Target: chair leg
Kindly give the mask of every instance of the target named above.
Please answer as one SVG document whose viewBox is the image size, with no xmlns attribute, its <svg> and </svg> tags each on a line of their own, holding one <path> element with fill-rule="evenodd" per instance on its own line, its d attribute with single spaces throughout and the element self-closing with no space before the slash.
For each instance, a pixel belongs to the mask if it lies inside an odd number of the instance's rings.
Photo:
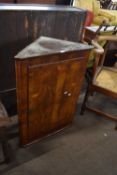
<svg viewBox="0 0 117 175">
<path fill-rule="evenodd" d="M 117 130 L 117 124 L 116 122 L 115 130 Z"/>
<path fill-rule="evenodd" d="M 10 153 L 10 146 L 7 141 L 2 141 L 2 146 L 4 158 L 4 162 L 6 163 L 10 163 L 11 158 Z"/>
<path fill-rule="evenodd" d="M 8 142 L 8 134 L 7 136 L 8 132 L 7 134 L 7 129 L 3 127 L 3 128 L 0 129 L 0 134 L 1 132 L 0 139 L 0 140 L 2 147 L 4 157 L 4 161 L 1 163 L 9 163 L 11 159 L 11 155 L 10 157 L 11 153 L 11 151 L 10 146 Z"/>
<path fill-rule="evenodd" d="M 85 76 L 87 84 L 91 83 L 92 79 L 92 68 L 88 68 L 90 69 L 87 69 Z"/>
<path fill-rule="evenodd" d="M 89 85 L 88 87 L 84 98 L 83 105 L 82 103 L 80 114 L 83 115 L 85 111 L 86 107 L 86 103 L 88 99 L 88 97 L 89 97 L 91 92 L 90 91 Z"/>
</svg>

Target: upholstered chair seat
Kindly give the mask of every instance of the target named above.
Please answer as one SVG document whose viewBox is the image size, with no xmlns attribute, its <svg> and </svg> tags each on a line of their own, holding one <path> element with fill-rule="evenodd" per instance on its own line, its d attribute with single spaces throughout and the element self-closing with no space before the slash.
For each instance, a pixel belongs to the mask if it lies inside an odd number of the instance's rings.
<svg viewBox="0 0 117 175">
<path fill-rule="evenodd" d="M 103 67 L 103 68 L 98 74 L 96 77 L 96 78 L 94 82 L 94 84 L 96 84 L 98 86 L 111 91 L 117 93 L 117 69 L 113 70 L 115 69 L 110 70 L 112 69 L 108 69 Z"/>
</svg>

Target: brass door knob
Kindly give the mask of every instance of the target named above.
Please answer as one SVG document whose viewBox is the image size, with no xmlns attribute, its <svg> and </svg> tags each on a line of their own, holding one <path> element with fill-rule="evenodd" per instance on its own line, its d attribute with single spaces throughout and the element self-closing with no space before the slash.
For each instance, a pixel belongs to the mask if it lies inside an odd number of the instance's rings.
<svg viewBox="0 0 117 175">
<path fill-rule="evenodd" d="M 68 93 L 68 91 L 66 91 L 65 90 L 64 95 L 67 95 Z"/>
<path fill-rule="evenodd" d="M 71 93 L 68 93 L 68 96 L 71 96 Z"/>
</svg>

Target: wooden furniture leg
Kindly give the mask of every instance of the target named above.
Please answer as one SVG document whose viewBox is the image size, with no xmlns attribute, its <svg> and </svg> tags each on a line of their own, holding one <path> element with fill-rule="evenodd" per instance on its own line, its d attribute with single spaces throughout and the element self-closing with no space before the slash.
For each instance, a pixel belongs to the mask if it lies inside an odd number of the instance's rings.
<svg viewBox="0 0 117 175">
<path fill-rule="evenodd" d="M 83 115 L 85 111 L 86 107 L 86 104 L 88 100 L 88 96 L 89 97 L 91 93 L 90 88 L 90 86 L 88 85 L 86 93 L 84 99 L 81 109 L 80 114 Z"/>
<path fill-rule="evenodd" d="M 0 164 L 5 163 L 9 163 L 11 158 L 10 157 L 10 148 L 9 150 L 10 147 L 8 143 L 7 134 L 7 128 L 3 127 L 1 127 L 0 130 L 0 140 L 2 147 L 4 158 L 4 162 L 3 160 Z"/>
</svg>

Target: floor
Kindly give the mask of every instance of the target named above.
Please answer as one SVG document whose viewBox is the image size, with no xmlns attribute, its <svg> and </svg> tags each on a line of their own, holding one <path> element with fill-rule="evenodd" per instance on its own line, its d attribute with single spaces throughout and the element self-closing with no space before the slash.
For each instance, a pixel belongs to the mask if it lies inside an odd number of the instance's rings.
<svg viewBox="0 0 117 175">
<path fill-rule="evenodd" d="M 81 104 L 83 99 L 84 93 L 82 93 L 78 101 L 76 115 L 72 126 L 59 133 L 44 140 L 36 143 L 26 148 L 19 148 L 18 143 L 18 138 L 14 139 L 10 141 L 12 156 L 12 162 L 7 165 L 0 165 L 0 175 L 34 175 L 78 175 L 117 175 L 117 132 L 114 128 L 116 124 L 92 113 L 86 112 L 82 117 L 79 113 Z M 117 101 L 113 101 L 110 99 L 104 98 L 103 96 L 95 94 L 90 101 L 93 101 L 93 105 L 100 107 L 104 110 L 107 110 L 117 115 Z M 101 104 L 99 103 L 101 100 Z M 2 155 L 0 158 L 2 159 Z"/>
</svg>

